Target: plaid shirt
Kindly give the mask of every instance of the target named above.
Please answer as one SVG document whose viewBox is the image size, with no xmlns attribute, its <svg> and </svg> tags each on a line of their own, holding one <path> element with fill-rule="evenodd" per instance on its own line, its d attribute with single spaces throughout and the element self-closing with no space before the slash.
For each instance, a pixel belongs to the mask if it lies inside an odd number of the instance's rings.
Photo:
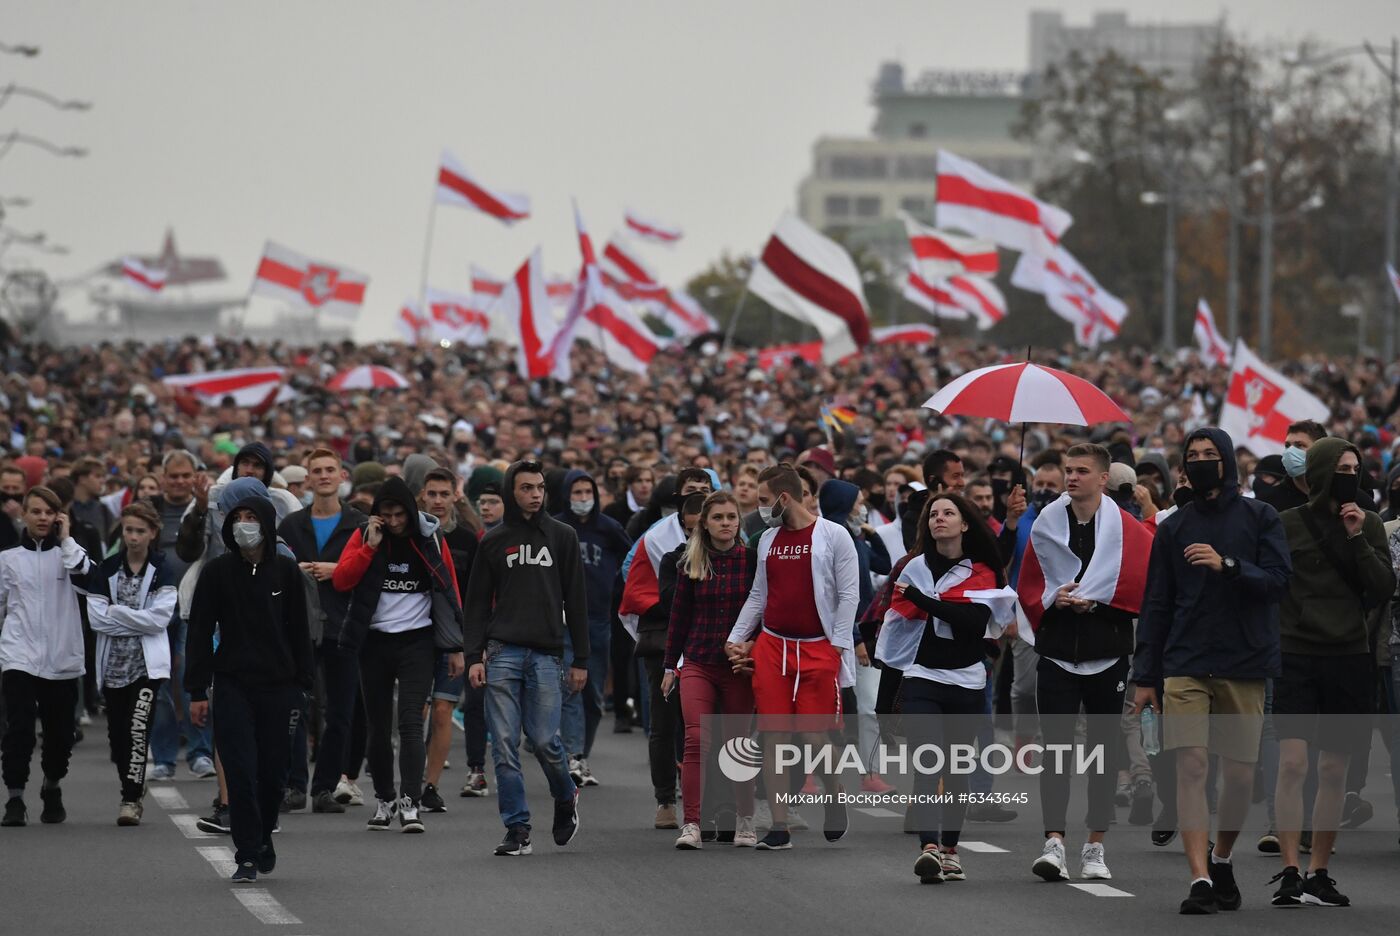
<svg viewBox="0 0 1400 936">
<path fill-rule="evenodd" d="M 665 656 L 665 668 L 673 669 L 682 653 L 686 660 L 704 664 L 724 664 L 727 660 L 724 650 L 725 642 L 750 592 L 754 577 L 748 559 L 748 548 L 738 541 L 727 553 L 711 553 L 713 573 L 709 579 L 697 581 L 679 571 L 670 615 Z"/>
</svg>

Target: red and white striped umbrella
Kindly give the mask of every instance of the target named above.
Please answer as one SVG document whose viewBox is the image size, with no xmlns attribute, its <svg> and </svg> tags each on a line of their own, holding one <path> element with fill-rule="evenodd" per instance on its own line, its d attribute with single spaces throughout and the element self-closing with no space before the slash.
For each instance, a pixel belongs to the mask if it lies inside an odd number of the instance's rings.
<svg viewBox="0 0 1400 936">
<path fill-rule="evenodd" d="M 942 388 L 922 405 L 940 414 L 992 418 L 1007 422 L 1085 425 L 1107 422 L 1131 422 L 1131 418 L 1101 390 L 1086 380 L 1061 371 L 1025 362 L 991 366 L 966 373 Z"/>
<path fill-rule="evenodd" d="M 400 373 L 392 369 L 377 365 L 362 365 L 337 372 L 326 385 L 328 389 L 340 392 L 359 390 L 388 389 L 407 389 L 410 385 L 410 381 Z"/>
</svg>

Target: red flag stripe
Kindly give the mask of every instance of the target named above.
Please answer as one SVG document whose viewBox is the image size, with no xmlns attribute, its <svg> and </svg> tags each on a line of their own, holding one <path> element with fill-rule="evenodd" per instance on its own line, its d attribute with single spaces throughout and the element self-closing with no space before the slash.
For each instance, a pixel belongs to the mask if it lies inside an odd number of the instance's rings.
<svg viewBox="0 0 1400 936">
<path fill-rule="evenodd" d="M 603 329 L 640 361 L 648 363 L 654 358 L 658 350 L 654 342 L 639 333 L 628 323 L 622 320 L 609 306 L 599 303 L 587 312 L 586 318 Z"/>
<path fill-rule="evenodd" d="M 222 396 L 247 388 L 263 384 L 281 383 L 282 375 L 274 373 L 259 373 L 217 378 L 185 385 L 181 388 L 203 396 Z"/>
<path fill-rule="evenodd" d="M 950 287 L 958 292 L 960 298 L 958 302 L 970 311 L 980 310 L 980 313 L 995 323 L 1004 318 L 1004 312 L 998 307 L 989 301 L 983 294 L 959 277 L 952 277 L 948 281 Z M 969 301 L 975 309 L 968 306 Z"/>
<path fill-rule="evenodd" d="M 870 328 L 866 312 L 859 298 L 843 285 L 809 264 L 788 247 L 775 235 L 769 239 L 761 258 L 762 263 L 791 290 L 814 304 L 844 320 L 856 345 L 861 348 L 870 342 Z"/>
<path fill-rule="evenodd" d="M 909 275 L 908 283 L 918 291 L 927 296 L 934 301 L 942 304 L 960 306 L 961 304 L 947 291 L 932 283 L 925 280 L 916 273 L 912 272 Z"/>
<path fill-rule="evenodd" d="M 515 284 L 520 296 L 521 341 L 529 373 L 532 378 L 544 377 L 549 373 L 551 361 L 543 348 L 535 322 L 536 311 L 532 304 L 530 264 L 526 263 L 515 275 Z"/>
<path fill-rule="evenodd" d="M 487 192 L 444 166 L 440 166 L 438 184 L 465 198 L 482 211 L 504 220 L 520 220 L 528 217 L 528 213 L 523 213 L 514 211 Z"/>
<path fill-rule="evenodd" d="M 298 291 L 302 290 L 306 274 L 302 270 L 289 266 L 271 258 L 265 257 L 261 260 L 257 273 L 257 278 L 265 280 L 275 285 Z M 366 286 L 364 282 L 338 280 L 331 293 L 324 301 L 340 301 L 357 304 L 363 304 Z"/>
<path fill-rule="evenodd" d="M 668 242 L 679 241 L 680 235 L 670 231 L 666 231 L 644 223 L 628 216 L 624 219 L 628 226 L 640 234 L 655 239 Z"/>
<path fill-rule="evenodd" d="M 957 175 L 941 174 L 937 177 L 936 201 L 982 210 L 1038 227 L 1051 244 L 1058 244 L 1058 238 L 1042 221 L 1038 207 L 1032 199 L 1010 193 L 979 188 L 967 179 Z"/>
<path fill-rule="evenodd" d="M 995 275 L 998 270 L 998 257 L 995 251 L 988 253 L 961 253 L 939 238 L 920 234 L 910 239 L 911 250 L 917 259 L 958 262 L 970 273 L 978 275 Z"/>
<path fill-rule="evenodd" d="M 635 282 L 651 282 L 652 278 L 647 271 L 643 268 L 632 258 L 623 252 L 613 243 L 609 241 L 604 252 L 604 257 L 614 263 L 627 277 Z"/>
</svg>

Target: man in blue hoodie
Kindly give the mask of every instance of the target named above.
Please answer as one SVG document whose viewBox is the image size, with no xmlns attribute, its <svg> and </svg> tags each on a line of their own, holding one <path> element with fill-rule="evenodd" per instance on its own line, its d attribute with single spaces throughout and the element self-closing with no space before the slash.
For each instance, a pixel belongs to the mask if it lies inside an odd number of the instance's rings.
<svg viewBox="0 0 1400 936">
<path fill-rule="evenodd" d="M 589 768 L 588 760 L 603 713 L 603 695 L 610 656 L 612 597 L 622 563 L 631 547 L 631 541 L 618 521 L 600 512 L 597 483 L 586 471 L 576 469 L 566 473 L 561 490 L 567 497 L 569 508 L 555 515 L 557 519 L 573 527 L 577 535 L 584 574 L 590 644 L 588 683 L 582 691 L 567 694 L 562 706 L 561 735 L 569 755 L 570 772 L 577 785 L 590 786 L 599 784 Z"/>
<path fill-rule="evenodd" d="M 1158 525 L 1153 543 L 1130 678 L 1136 687 L 1134 712 L 1148 705 L 1165 714 L 1162 748 L 1176 751 L 1178 815 L 1193 883 L 1181 907 L 1182 914 L 1209 914 L 1241 907 L 1241 897 L 1231 862 L 1232 849 L 1249 810 L 1263 721 L 1266 678 L 1281 675 L 1279 604 L 1287 591 L 1292 569 L 1289 545 L 1278 512 L 1260 500 L 1240 496 L 1235 452 L 1229 434 L 1213 426 L 1193 431 L 1184 442 L 1184 470 L 1195 498 Z M 1210 821 L 1205 797 L 1209 754 L 1221 756 L 1224 785 L 1218 803 L 1219 828 L 1209 858 Z M 1207 715 L 1235 716 L 1208 725 Z"/>
</svg>

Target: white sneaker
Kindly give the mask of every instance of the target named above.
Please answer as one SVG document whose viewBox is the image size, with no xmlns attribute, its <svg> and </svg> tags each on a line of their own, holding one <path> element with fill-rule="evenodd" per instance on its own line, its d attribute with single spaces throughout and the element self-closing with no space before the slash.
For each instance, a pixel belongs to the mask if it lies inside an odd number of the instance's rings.
<svg viewBox="0 0 1400 936">
<path fill-rule="evenodd" d="M 568 760 L 568 771 L 575 785 L 581 787 L 584 782 L 583 772 L 581 759 L 573 755 L 569 755 Z"/>
<path fill-rule="evenodd" d="M 1105 862 L 1105 849 L 1103 843 L 1085 843 L 1082 848 L 1081 855 L 1080 878 L 1088 880 L 1109 880 L 1113 877 Z"/>
<path fill-rule="evenodd" d="M 591 771 L 591 767 L 586 759 L 580 757 L 579 764 L 582 780 L 581 786 L 596 786 L 600 785 L 598 780 Z"/>
<path fill-rule="evenodd" d="M 743 816 L 738 818 L 734 841 L 735 847 L 745 847 L 754 848 L 757 844 L 757 838 L 755 828 L 755 821 L 753 817 Z"/>
<path fill-rule="evenodd" d="M 419 815 L 419 804 L 406 795 L 399 798 L 397 802 L 397 808 L 401 831 L 405 833 L 421 833 L 425 831 L 425 827 Z"/>
<path fill-rule="evenodd" d="M 790 832 L 795 831 L 806 831 L 810 829 L 810 826 L 806 820 L 802 818 L 795 808 L 789 807 L 787 813 L 787 828 Z"/>
<path fill-rule="evenodd" d="M 345 805 L 359 806 L 364 805 L 364 796 L 362 790 L 355 781 L 348 781 L 348 788 L 349 798 Z"/>
<path fill-rule="evenodd" d="M 1047 838 L 1042 854 L 1034 863 L 1032 869 L 1033 873 L 1048 881 L 1062 881 L 1069 880 L 1069 876 L 1066 870 L 1066 859 L 1064 846 L 1061 839 L 1053 836 Z"/>
<path fill-rule="evenodd" d="M 675 840 L 675 848 L 682 850 L 698 850 L 702 848 L 701 833 L 699 825 L 694 823 L 686 823 L 682 828 L 680 836 Z"/>
<path fill-rule="evenodd" d="M 397 808 L 397 801 L 376 800 L 376 811 L 374 816 L 367 821 L 367 828 L 376 831 L 387 831 L 390 827 Z"/>
<path fill-rule="evenodd" d="M 772 822 L 771 811 L 768 803 L 763 800 L 758 800 L 755 804 L 755 809 L 753 820 L 755 828 L 771 828 Z"/>
</svg>

